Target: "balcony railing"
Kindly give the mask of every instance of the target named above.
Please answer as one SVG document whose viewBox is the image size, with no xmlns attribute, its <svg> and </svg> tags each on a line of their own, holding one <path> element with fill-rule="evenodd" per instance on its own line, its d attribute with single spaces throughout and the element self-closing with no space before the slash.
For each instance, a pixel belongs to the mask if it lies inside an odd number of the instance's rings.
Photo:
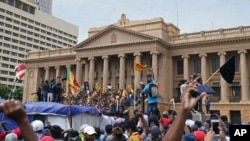
<svg viewBox="0 0 250 141">
<path fill-rule="evenodd" d="M 229 102 L 240 102 L 241 98 L 241 96 L 229 96 Z"/>
<path fill-rule="evenodd" d="M 210 98 L 209 96 L 210 102 L 219 102 L 220 100 L 220 96 L 211 96 Z"/>
</svg>

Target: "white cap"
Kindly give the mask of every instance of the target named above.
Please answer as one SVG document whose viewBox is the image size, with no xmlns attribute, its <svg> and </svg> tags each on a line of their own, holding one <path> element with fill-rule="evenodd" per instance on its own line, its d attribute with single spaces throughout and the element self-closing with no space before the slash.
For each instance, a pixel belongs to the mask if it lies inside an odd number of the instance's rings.
<svg viewBox="0 0 250 141">
<path fill-rule="evenodd" d="M 80 134 L 82 132 L 83 133 L 85 128 L 90 125 L 86 124 L 83 124 L 80 128 L 79 130 Z"/>
<path fill-rule="evenodd" d="M 88 126 L 84 129 L 84 133 L 90 135 L 96 134 L 96 132 L 94 128 L 95 127 L 89 126 Z"/>
<path fill-rule="evenodd" d="M 6 141 L 17 141 L 18 138 L 16 134 L 14 133 L 10 133 L 6 135 L 5 140 Z"/>
</svg>

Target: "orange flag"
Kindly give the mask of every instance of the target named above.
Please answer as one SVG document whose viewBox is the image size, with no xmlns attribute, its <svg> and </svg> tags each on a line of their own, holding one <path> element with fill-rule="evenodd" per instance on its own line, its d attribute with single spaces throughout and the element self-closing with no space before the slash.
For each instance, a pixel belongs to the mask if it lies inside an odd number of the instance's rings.
<svg viewBox="0 0 250 141">
<path fill-rule="evenodd" d="M 148 65 L 143 65 L 138 62 L 135 61 L 134 64 L 134 72 L 136 72 L 144 70 L 147 66 Z"/>
</svg>

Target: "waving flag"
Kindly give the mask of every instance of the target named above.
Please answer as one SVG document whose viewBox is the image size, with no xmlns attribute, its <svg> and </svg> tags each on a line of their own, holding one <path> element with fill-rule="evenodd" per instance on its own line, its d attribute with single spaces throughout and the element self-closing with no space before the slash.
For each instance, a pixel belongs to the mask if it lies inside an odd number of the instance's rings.
<svg viewBox="0 0 250 141">
<path fill-rule="evenodd" d="M 69 85 L 71 89 L 73 95 L 77 95 L 79 93 L 80 89 L 80 87 L 78 83 L 75 78 L 74 74 L 71 72 L 70 68 L 67 68 L 67 82 Z"/>
<path fill-rule="evenodd" d="M 16 65 L 14 70 L 16 73 L 16 79 L 19 80 L 23 78 L 25 74 L 26 70 L 26 64 L 24 63 L 18 63 L 20 64 Z"/>
<path fill-rule="evenodd" d="M 134 72 L 136 72 L 144 70 L 147 66 L 148 65 L 143 65 L 138 62 L 134 62 Z"/>
<path fill-rule="evenodd" d="M 234 80 L 235 70 L 235 55 L 231 57 L 230 58 L 226 63 L 221 66 L 219 70 L 221 75 L 227 83 L 232 84 L 233 80 Z"/>
</svg>

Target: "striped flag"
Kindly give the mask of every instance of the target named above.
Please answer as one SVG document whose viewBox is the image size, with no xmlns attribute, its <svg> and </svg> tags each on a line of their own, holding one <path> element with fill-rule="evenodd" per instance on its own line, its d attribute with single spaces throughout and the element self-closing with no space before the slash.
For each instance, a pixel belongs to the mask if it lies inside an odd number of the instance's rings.
<svg viewBox="0 0 250 141">
<path fill-rule="evenodd" d="M 16 80 L 19 80 L 23 78 L 26 72 L 26 64 L 24 63 L 18 63 L 20 64 L 16 65 L 14 70 L 16 73 Z"/>
<path fill-rule="evenodd" d="M 138 62 L 135 61 L 134 64 L 134 72 L 136 72 L 144 70 L 147 66 L 148 65 L 143 65 Z"/>
<path fill-rule="evenodd" d="M 74 74 L 71 72 L 70 68 L 67 68 L 67 82 L 69 85 L 71 89 L 73 95 L 77 95 L 80 91 L 80 87 L 78 83 L 75 78 Z"/>
</svg>

